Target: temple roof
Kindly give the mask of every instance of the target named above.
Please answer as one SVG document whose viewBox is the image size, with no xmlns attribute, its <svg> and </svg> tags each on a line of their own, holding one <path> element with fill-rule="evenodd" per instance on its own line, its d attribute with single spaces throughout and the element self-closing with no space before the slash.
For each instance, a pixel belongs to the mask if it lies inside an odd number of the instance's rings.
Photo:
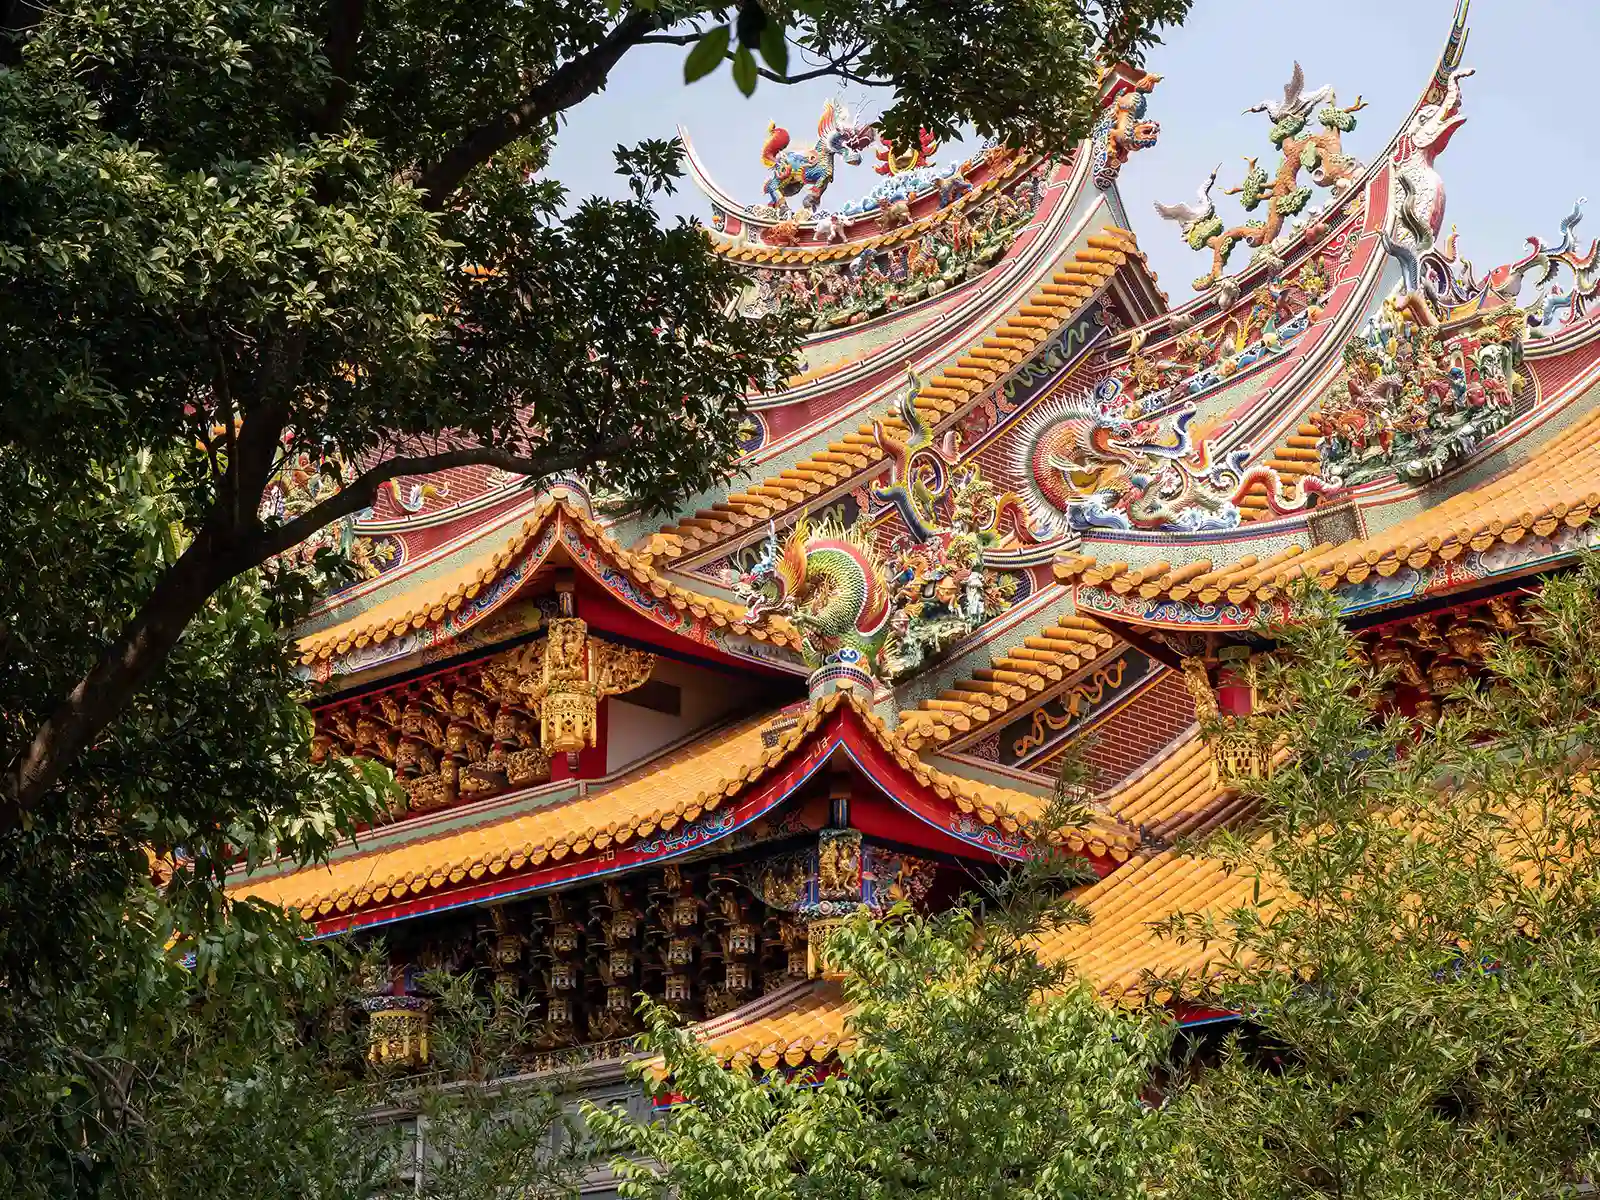
<svg viewBox="0 0 1600 1200">
<path fill-rule="evenodd" d="M 1147 837 L 1167 844 L 1176 839 L 1201 837 L 1221 827 L 1247 817 L 1255 802 L 1222 782 L 1218 764 L 1209 744 L 1195 728 L 1159 754 L 1151 765 L 1101 798 L 1106 810 L 1117 818 L 1140 829 Z"/>
<path fill-rule="evenodd" d="M 708 1049 L 727 1065 L 755 1064 L 768 1070 L 782 1064 L 794 1067 L 821 1061 L 853 1045 L 856 1039 L 846 1026 L 853 1007 L 844 997 L 839 983 L 821 979 L 791 993 L 776 1009 L 767 1008 L 738 1023 L 708 1022 L 697 1030 Z"/>
<path fill-rule="evenodd" d="M 897 805 L 943 808 L 1010 835 L 1043 812 L 1048 801 L 1032 794 L 952 775 L 931 768 L 850 693 L 837 692 L 814 703 L 769 713 L 726 728 L 631 771 L 614 785 L 567 801 L 384 848 L 337 857 L 326 865 L 243 879 L 231 890 L 235 897 L 253 896 L 297 911 L 329 932 L 378 920 L 564 884 L 591 875 L 610 874 L 711 843 L 760 816 L 788 797 L 843 744 L 863 755 L 862 768 Z M 1062 845 L 1093 856 L 1125 859 L 1139 844 L 1131 829 L 1108 817 L 1093 814 L 1083 827 L 1062 832 Z"/>
<path fill-rule="evenodd" d="M 978 204 L 1022 174 L 1038 161 L 1016 153 L 999 170 L 950 203 L 896 229 L 866 237 L 857 237 L 843 243 L 799 246 L 785 246 L 756 242 L 737 243 L 712 239 L 711 244 L 713 251 L 738 263 L 766 266 L 795 266 L 847 261 L 867 250 L 884 249 L 920 236 L 964 210 Z"/>
<path fill-rule="evenodd" d="M 1462 491 L 1376 534 L 1304 549 L 1293 545 L 1263 560 L 1249 555 L 1228 563 L 1205 558 L 1177 565 L 1164 560 L 1136 569 L 1121 561 L 1103 563 L 1091 556 L 1065 555 L 1054 567 L 1058 581 L 1079 585 L 1080 602 L 1090 609 L 1099 607 L 1085 587 L 1150 601 L 1196 605 L 1265 603 L 1281 597 L 1292 582 L 1306 576 L 1330 588 L 1362 583 L 1375 573 L 1386 578 L 1404 567 L 1418 569 L 1450 562 L 1464 554 L 1588 524 L 1600 503 L 1600 411 L 1595 411 L 1552 440 L 1524 464 L 1479 487 Z M 1118 617 L 1138 622 L 1138 616 L 1119 610 Z"/>
<path fill-rule="evenodd" d="M 944 742 L 977 729 L 1056 685 L 1073 672 L 1101 657 L 1115 646 L 1115 637 L 1098 622 L 1066 612 L 1038 635 L 1026 637 L 1022 643 L 991 659 L 989 666 L 900 715 L 899 733 L 911 746 L 919 748 Z"/>
<path fill-rule="evenodd" d="M 1221 920 L 1231 911 L 1252 905 L 1256 880 L 1249 871 L 1232 873 L 1221 860 L 1168 851 L 1142 855 L 1078 895 L 1077 900 L 1089 912 L 1090 922 L 1052 932 L 1040 938 L 1040 952 L 1050 958 L 1072 960 L 1078 973 L 1109 999 L 1132 1007 L 1168 1002 L 1182 993 L 1170 984 L 1202 978 L 1219 966 L 1227 949 L 1216 941 L 1180 943 L 1162 935 L 1156 926 L 1177 912 L 1204 913 Z"/>
<path fill-rule="evenodd" d="M 1140 855 L 1076 897 L 1090 914 L 1090 924 L 1072 926 L 1041 936 L 1038 945 L 1044 958 L 1071 961 L 1077 974 L 1109 1000 L 1135 1008 L 1179 998 L 1167 983 L 1205 977 L 1221 963 L 1225 948 L 1216 942 L 1179 944 L 1159 934 L 1154 927 L 1178 911 L 1206 914 L 1220 921 L 1231 911 L 1251 904 L 1255 879 L 1248 873 L 1232 874 L 1221 860 L 1169 852 Z M 820 1062 L 855 1043 L 848 1021 L 853 1009 L 836 981 L 818 981 L 788 995 L 775 1007 L 757 1002 L 742 1020 L 739 1012 L 696 1029 L 708 1049 L 727 1065 L 770 1068 Z"/>
<path fill-rule="evenodd" d="M 1132 233 L 1109 225 L 1098 235 L 1090 236 L 1068 269 L 1057 272 L 980 343 L 923 382 L 915 403 L 929 425 L 938 425 L 1019 368 L 1095 294 L 1138 249 Z M 716 543 L 783 514 L 887 458 L 874 436 L 874 422 L 866 421 L 851 433 L 760 483 L 729 495 L 724 502 L 685 518 L 646 539 L 636 552 L 651 559 L 679 557 Z M 902 435 L 906 429 L 891 412 L 880 422 L 891 431 Z"/>
<path fill-rule="evenodd" d="M 558 489 L 536 506 L 513 534 L 445 573 L 396 587 L 393 594 L 339 624 L 301 638 L 298 644 L 303 665 L 322 663 L 348 652 L 427 628 L 447 625 L 452 636 L 484 617 L 555 554 L 562 562 L 571 562 L 597 577 L 606 568 L 622 573 L 639 590 L 682 614 L 790 649 L 799 645 L 795 632 L 780 618 L 752 624 L 745 622 L 743 606 L 721 598 L 704 595 L 667 580 L 651 566 L 648 557 L 626 551 Z M 645 606 L 640 611 L 658 616 L 655 606 Z M 589 548 L 593 555 L 572 552 Z"/>
</svg>

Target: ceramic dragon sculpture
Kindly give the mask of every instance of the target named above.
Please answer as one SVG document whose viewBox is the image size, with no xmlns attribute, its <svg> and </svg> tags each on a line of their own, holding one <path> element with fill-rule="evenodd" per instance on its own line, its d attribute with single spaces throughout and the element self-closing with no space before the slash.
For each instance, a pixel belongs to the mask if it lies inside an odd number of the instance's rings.
<svg viewBox="0 0 1600 1200">
<path fill-rule="evenodd" d="M 1239 502 L 1255 485 L 1262 485 L 1273 513 L 1289 512 L 1305 506 L 1313 494 L 1327 490 L 1321 480 L 1305 481 L 1293 496 L 1285 496 L 1279 475 L 1269 466 L 1248 467 L 1249 447 L 1236 448 L 1213 461 L 1210 444 L 1195 445 L 1189 427 L 1197 413 L 1193 403 L 1186 401 L 1133 418 L 1121 405 L 1118 383 L 1110 379 L 1093 393 L 1063 399 L 1035 414 L 1017 442 L 1016 470 L 1029 480 L 1028 500 L 1035 524 L 1059 533 L 1095 529 L 1195 532 L 1235 528 L 1241 521 Z"/>
<path fill-rule="evenodd" d="M 813 529 L 803 516 L 780 545 L 776 527 L 771 527 L 761 555 L 746 572 L 732 572 L 727 580 L 747 607 L 746 619 L 752 622 L 770 614 L 785 616 L 802 635 L 802 654 L 812 668 L 820 667 L 844 651 L 870 666 L 875 664 L 889 632 L 890 603 L 883 570 L 871 545 L 853 529 L 847 531 L 831 523 Z"/>
<path fill-rule="evenodd" d="M 1102 191 L 1115 184 L 1121 169 L 1132 153 L 1156 145 L 1160 132 L 1160 123 L 1146 119 L 1149 94 L 1161 79 L 1159 75 L 1146 74 L 1133 85 L 1132 89 L 1119 96 L 1098 119 L 1091 134 L 1093 183 Z"/>
<path fill-rule="evenodd" d="M 848 164 L 855 165 L 862 161 L 862 151 L 875 140 L 877 134 L 875 126 L 858 124 L 846 108 L 829 100 L 819 119 L 817 141 L 804 153 L 789 149 L 790 137 L 788 131 L 769 122 L 767 139 L 763 147 L 761 162 L 771 172 L 764 186 L 765 201 L 779 212 L 787 212 L 787 198 L 803 193 L 802 210 L 815 213 L 834 176 L 836 158 L 842 156 Z"/>
<path fill-rule="evenodd" d="M 951 433 L 946 435 L 943 446 L 936 445 L 932 430 L 915 405 L 921 382 L 908 368 L 907 386 L 898 398 L 896 416 L 907 429 L 903 439 L 874 420 L 873 436 L 892 464 L 889 483 L 870 485 L 873 502 L 898 512 L 914 542 L 926 542 L 944 527 L 938 511 L 942 503 L 986 489 L 977 465 L 958 466 Z M 990 492 L 969 516 L 976 527 L 961 530 L 974 535 L 982 547 L 996 547 L 1007 543 L 1034 544 L 1039 540 L 1029 525 L 1026 503 L 1018 493 L 1009 491 L 996 496 Z"/>
</svg>

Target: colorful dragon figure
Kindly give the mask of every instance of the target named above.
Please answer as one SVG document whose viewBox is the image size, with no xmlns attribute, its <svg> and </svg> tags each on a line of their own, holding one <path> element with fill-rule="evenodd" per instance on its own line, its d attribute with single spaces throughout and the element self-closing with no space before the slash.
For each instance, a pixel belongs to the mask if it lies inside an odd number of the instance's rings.
<svg viewBox="0 0 1600 1200">
<path fill-rule="evenodd" d="M 802 210 L 812 213 L 819 208 L 823 196 L 834 177 L 836 157 L 842 156 L 849 165 L 862 162 L 862 152 L 877 136 L 875 126 L 858 124 L 846 108 L 829 100 L 818 121 L 818 137 L 812 148 L 804 153 L 788 149 L 790 136 L 787 130 L 769 122 L 767 139 L 762 150 L 761 163 L 771 172 L 763 188 L 767 203 L 780 213 L 787 213 L 787 198 L 803 193 Z"/>
<path fill-rule="evenodd" d="M 727 580 L 747 607 L 746 620 L 754 622 L 769 614 L 785 616 L 802 635 L 802 654 L 809 666 L 817 669 L 842 650 L 854 651 L 869 666 L 875 664 L 889 632 L 890 603 L 883 569 L 871 544 L 859 533 L 828 522 L 814 530 L 803 516 L 780 545 L 775 527 L 771 527 L 761 556 L 746 572 L 730 572 Z"/>
<path fill-rule="evenodd" d="M 1016 470 L 1029 480 L 1028 506 L 1035 525 L 1059 534 L 1091 529 L 1197 532 L 1235 528 L 1241 521 L 1239 500 L 1258 483 L 1265 487 L 1268 504 L 1275 514 L 1304 508 L 1314 494 L 1327 490 L 1321 480 L 1305 481 L 1293 495 L 1285 496 L 1279 475 L 1268 466 L 1248 467 L 1249 447 L 1236 448 L 1213 462 L 1210 444 L 1195 448 L 1189 429 L 1197 410 L 1190 400 L 1132 417 L 1122 402 L 1120 380 L 1104 381 L 1093 394 L 1064 397 L 1032 415 L 1016 445 Z"/>
<path fill-rule="evenodd" d="M 874 438 L 891 463 L 889 483 L 870 485 L 870 493 L 876 505 L 897 511 L 914 541 L 926 542 L 937 533 L 952 526 L 975 536 L 982 547 L 1036 543 L 1039 539 L 1030 526 L 1023 497 L 1011 491 L 996 495 L 975 463 L 958 467 L 953 431 L 946 435 L 943 446 L 935 446 L 933 432 L 915 405 L 922 381 L 908 368 L 906 386 L 898 398 L 896 415 L 907 431 L 903 439 L 889 430 L 880 420 L 873 423 Z M 950 520 L 941 520 L 940 506 L 949 504 Z"/>
<path fill-rule="evenodd" d="M 1251 157 L 1243 184 L 1224 193 L 1239 196 L 1247 213 L 1266 204 L 1266 218 L 1230 228 L 1216 215 L 1206 187 L 1201 194 L 1201 208 L 1186 205 L 1156 206 L 1164 217 L 1180 222 L 1186 242 L 1196 250 L 1210 249 L 1213 256 L 1210 272 L 1194 281 L 1196 290 L 1206 290 L 1219 280 L 1235 247 L 1242 242 L 1262 251 L 1270 250 L 1282 234 L 1285 221 L 1300 214 L 1308 205 L 1313 189 L 1299 183 L 1301 169 L 1311 170 L 1315 186 L 1329 189 L 1337 200 L 1356 183 L 1362 165 L 1342 150 L 1342 135 L 1356 129 L 1355 114 L 1366 106 L 1359 96 L 1353 105 L 1340 107 L 1329 85 L 1307 93 L 1303 69 L 1297 62 L 1282 101 L 1266 101 L 1245 111 L 1266 113 L 1273 122 L 1268 138 L 1283 154 L 1276 172 L 1270 175 Z M 1321 132 L 1305 132 L 1314 112 Z"/>
<path fill-rule="evenodd" d="M 1146 74 L 1135 83 L 1132 89 L 1119 96 L 1098 119 L 1091 133 L 1093 183 L 1098 189 L 1105 190 L 1114 185 L 1131 153 L 1156 145 L 1160 132 L 1159 122 L 1145 120 L 1149 94 L 1161 79 L 1159 75 Z"/>
</svg>

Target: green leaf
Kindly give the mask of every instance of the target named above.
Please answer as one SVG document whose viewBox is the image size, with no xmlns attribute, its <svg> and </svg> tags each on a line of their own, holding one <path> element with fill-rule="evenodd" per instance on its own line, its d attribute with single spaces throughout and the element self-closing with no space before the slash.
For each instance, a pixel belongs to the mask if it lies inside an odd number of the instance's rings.
<svg viewBox="0 0 1600 1200">
<path fill-rule="evenodd" d="M 753 94 L 757 81 L 757 64 L 748 47 L 741 45 L 735 53 L 733 63 L 733 78 L 743 95 L 747 97 Z"/>
<path fill-rule="evenodd" d="M 784 27 L 776 22 L 772 22 L 761 32 L 760 49 L 762 56 L 772 70 L 786 77 L 788 73 L 788 43 Z"/>
<path fill-rule="evenodd" d="M 686 83 L 693 83 L 711 73 L 725 58 L 731 39 L 731 32 L 729 26 L 719 26 L 705 33 L 691 50 L 684 63 L 684 77 Z"/>
<path fill-rule="evenodd" d="M 736 20 L 736 31 L 740 45 L 753 49 L 761 45 L 764 33 L 770 26 L 768 15 L 758 0 L 744 0 L 740 7 Z"/>
</svg>

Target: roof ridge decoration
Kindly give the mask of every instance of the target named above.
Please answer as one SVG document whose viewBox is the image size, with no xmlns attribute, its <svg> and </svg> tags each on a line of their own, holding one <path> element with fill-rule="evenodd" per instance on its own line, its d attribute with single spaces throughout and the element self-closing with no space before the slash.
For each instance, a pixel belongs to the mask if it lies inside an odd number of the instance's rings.
<svg viewBox="0 0 1600 1200">
<path fill-rule="evenodd" d="M 1114 621 L 1173 628 L 1200 626 L 1248 628 L 1263 618 L 1288 616 L 1287 592 L 1303 576 L 1339 592 L 1347 611 L 1358 611 L 1479 584 L 1493 578 L 1526 574 L 1569 556 L 1595 538 L 1591 527 L 1600 511 L 1600 413 L 1598 409 L 1552 440 L 1526 462 L 1473 489 L 1458 492 L 1434 506 L 1375 534 L 1307 548 L 1292 544 L 1263 560 L 1251 554 L 1224 564 L 1205 557 L 1176 565 L 1164 559 L 1135 570 L 1122 560 L 1103 563 L 1091 555 L 1067 554 L 1057 560 L 1054 573 L 1058 581 L 1072 585 L 1077 605 Z"/>
<path fill-rule="evenodd" d="M 662 577 L 648 557 L 625 550 L 570 500 L 570 492 L 560 487 L 539 501 L 517 530 L 491 553 L 485 550 L 457 569 L 401 590 L 402 578 L 389 584 L 394 593 L 357 616 L 298 640 L 300 664 L 314 678 L 323 680 L 368 669 L 448 643 L 504 605 L 554 552 L 569 560 L 628 605 L 667 630 L 736 655 L 750 656 L 727 643 L 726 633 L 745 635 L 783 649 L 798 649 L 799 637 L 782 621 L 747 622 L 741 605 L 698 593 Z"/>
<path fill-rule="evenodd" d="M 1244 111 L 1266 113 L 1273 121 L 1267 137 L 1282 157 L 1274 175 L 1260 168 L 1256 158 L 1246 157 L 1247 170 L 1242 183 L 1223 194 L 1240 195 L 1247 213 L 1267 204 L 1266 217 L 1229 228 L 1218 215 L 1210 195 L 1220 169 L 1214 170 L 1200 190 L 1198 205 L 1155 205 L 1159 216 L 1178 222 L 1185 240 L 1193 249 L 1212 251 L 1211 270 L 1194 281 L 1195 290 L 1205 291 L 1217 283 L 1235 247 L 1242 242 L 1255 247 L 1259 253 L 1276 253 L 1285 221 L 1304 212 L 1314 189 L 1299 183 L 1301 169 L 1311 170 L 1314 185 L 1331 190 L 1329 207 L 1336 206 L 1356 183 L 1364 167 L 1342 149 L 1342 135 L 1356 128 L 1355 114 L 1366 106 L 1361 99 L 1346 107 L 1338 106 L 1331 84 L 1306 93 L 1304 72 L 1297 61 L 1281 102 L 1269 100 Z M 1321 127 L 1321 132 L 1305 132 L 1313 113 Z"/>
<path fill-rule="evenodd" d="M 919 387 L 913 402 L 922 418 L 935 430 L 1026 364 L 1138 250 L 1131 232 L 1109 225 L 1076 253 L 1068 269 L 1057 272 L 988 335 L 950 365 L 936 372 Z M 760 483 L 728 495 L 725 500 L 646 537 L 635 548 L 636 555 L 648 562 L 698 553 L 730 537 L 798 509 L 885 461 L 887 454 L 875 431 L 880 427 L 896 436 L 909 432 L 895 413 L 903 399 L 898 395 L 887 412 Z"/>
<path fill-rule="evenodd" d="M 985 550 L 1011 540 L 1000 523 L 1019 506 L 1015 496 L 996 497 L 976 466 L 953 470 L 945 457 L 932 450 L 929 433 L 907 398 L 901 409 L 916 431 L 912 446 L 901 444 L 894 451 L 900 467 L 889 490 L 910 531 L 885 566 L 865 524 L 844 529 L 831 521 L 814 530 L 803 514 L 781 543 L 773 525 L 759 557 L 746 570 L 727 569 L 724 579 L 747 604 L 746 617 L 751 623 L 779 614 L 802 633 L 801 651 L 813 673 L 813 689 L 850 674 L 863 687 L 879 677 L 892 682 L 909 676 L 1009 606 L 1016 583 L 985 569 Z M 906 397 L 916 394 L 913 378 Z"/>
<path fill-rule="evenodd" d="M 771 742 L 763 735 L 785 716 L 772 713 L 645 765 L 612 788 L 517 815 L 266 877 L 244 877 L 230 889 L 235 897 L 254 896 L 297 910 L 324 934 L 378 921 L 611 875 L 707 845 L 745 826 L 788 798 L 842 746 L 887 798 L 954 838 L 1001 857 L 1019 858 L 1027 853 L 1019 834 L 1046 806 L 1040 797 L 944 773 L 928 766 L 855 695 L 841 690 L 811 703 L 798 723 L 785 725 Z M 1086 825 L 1054 833 L 1052 840 L 1076 852 L 1121 861 L 1138 849 L 1138 838 L 1118 821 L 1092 813 Z M 722 773 L 706 783 L 711 762 L 720 761 Z"/>
<path fill-rule="evenodd" d="M 765 204 L 744 206 L 709 176 L 684 128 L 679 127 L 691 177 L 713 204 L 713 248 L 741 261 L 782 265 L 843 261 L 866 249 L 882 249 L 926 232 L 958 209 L 1040 162 L 1039 158 L 989 142 L 963 162 L 938 165 L 933 160 L 940 146 L 923 130 L 914 147 L 893 146 L 879 136 L 875 124 L 860 122 L 836 98 L 828 102 L 819 121 L 817 142 L 805 151 L 791 148 L 790 132 L 769 122 L 760 162 L 770 172 L 763 186 Z M 1130 155 L 1157 143 L 1160 124 L 1146 119 L 1148 96 L 1161 77 L 1117 65 L 1102 69 L 1099 80 L 1101 109 L 1086 142 L 1096 188 L 1110 189 Z M 830 212 L 821 208 L 823 197 L 835 180 L 837 161 L 860 164 L 862 149 L 877 140 L 875 173 L 884 177 L 866 196 Z M 800 207 L 791 211 L 789 200 L 802 196 Z M 856 226 L 869 222 L 865 238 Z"/>
<path fill-rule="evenodd" d="M 1321 435 L 1318 443 L 1319 475 L 1338 491 L 1391 474 L 1413 484 L 1435 480 L 1475 453 L 1487 439 L 1512 421 L 1525 380 L 1521 374 L 1523 311 L 1513 307 L 1493 311 L 1448 334 L 1435 324 L 1418 324 L 1390 298 L 1344 348 L 1343 392 L 1326 396 L 1313 420 Z"/>
<path fill-rule="evenodd" d="M 1524 239 L 1531 249 L 1523 258 L 1491 270 L 1480 283 L 1474 277 L 1471 261 L 1462 259 L 1454 275 L 1447 274 L 1430 285 L 1457 304 L 1476 309 L 1497 302 L 1515 302 L 1528 275 L 1535 274 L 1536 297 L 1526 306 L 1529 336 L 1541 339 L 1555 339 L 1564 331 L 1586 324 L 1595 295 L 1600 294 L 1600 238 L 1592 242 L 1587 252 L 1579 253 L 1575 232 L 1582 219 L 1586 197 L 1579 197 L 1559 226 L 1559 240 L 1552 246 L 1536 235 Z M 1571 276 L 1571 289 L 1566 291 L 1554 281 L 1564 268 Z M 1455 264 L 1452 238 L 1451 252 L 1444 262 Z"/>
<path fill-rule="evenodd" d="M 1279 477 L 1266 466 L 1249 467 L 1250 447 L 1237 447 L 1213 461 L 1210 441 L 1195 446 L 1189 427 L 1199 409 L 1187 398 L 1147 412 L 1137 400 L 1123 402 L 1120 379 L 1111 376 L 1091 390 L 1062 396 L 1031 414 L 1014 449 L 1015 469 L 1027 482 L 1030 513 L 1035 521 L 1059 535 L 1094 529 L 1200 532 L 1235 528 L 1242 520 L 1238 501 L 1259 482 L 1267 486 L 1273 511 L 1286 513 L 1305 508 L 1321 481 L 1303 480 L 1285 497 Z"/>
<path fill-rule="evenodd" d="M 765 267 L 805 267 L 847 263 L 869 252 L 889 250 L 969 218 L 973 210 L 982 207 L 1032 171 L 1048 168 L 1047 160 L 993 146 L 962 166 L 958 173 L 949 177 L 935 207 L 924 213 L 912 213 L 909 198 L 898 199 L 876 215 L 862 214 L 850 220 L 830 213 L 818 217 L 811 231 L 816 241 L 799 243 L 801 227 L 790 218 L 762 228 L 750 223 L 748 229 L 760 229 L 761 241 L 752 240 L 746 231 L 710 240 L 712 252 L 736 262 Z M 726 217 L 714 217 L 713 232 L 723 233 L 730 225 Z M 866 224 L 866 230 L 848 234 L 849 224 Z M 973 183 L 967 173 L 976 174 L 983 168 L 981 181 Z"/>
<path fill-rule="evenodd" d="M 1273 197 L 1266 219 L 1226 231 L 1211 196 L 1221 163 L 1200 186 L 1196 203 L 1156 204 L 1157 215 L 1177 223 L 1186 242 L 1195 250 L 1220 250 L 1213 240 L 1233 234 L 1228 253 L 1242 240 L 1257 247 L 1249 265 L 1233 277 L 1220 277 L 1220 263 L 1194 283 L 1202 293 L 1221 287 L 1220 309 L 1232 308 L 1247 277 L 1262 266 L 1273 270 L 1295 242 L 1317 235 L 1331 216 L 1363 187 L 1369 188 L 1392 166 L 1403 218 L 1399 222 L 1400 237 L 1423 257 L 1429 276 L 1449 280 L 1453 261 L 1453 241 L 1445 245 L 1443 258 L 1433 252 L 1443 218 L 1443 182 L 1432 165 L 1460 124 L 1460 81 L 1473 73 L 1459 68 L 1467 40 L 1468 0 L 1458 0 L 1449 32 L 1430 81 L 1381 156 L 1364 168 L 1343 152 L 1338 136 L 1354 127 L 1354 106 L 1338 109 L 1330 86 L 1306 93 L 1303 69 L 1296 63 L 1282 100 L 1270 99 L 1245 111 L 1266 113 L 1273 122 L 1269 135 L 1280 150 L 1291 141 L 1298 142 L 1300 155 L 1310 150 L 1315 157 L 1309 164 L 1285 157 L 1270 188 L 1255 159 L 1248 158 L 1247 183 L 1229 193 L 1242 195 L 1251 209 Z M 1299 184 L 1294 171 L 1302 165 L 1314 170 L 1313 184 L 1336 192 L 1307 225 L 1303 214 L 1314 188 Z M 1194 323 L 1198 311 L 1214 298 L 1203 293 L 1173 317 L 1173 331 Z M 1327 114 L 1322 134 L 1304 134 L 1310 117 Z M 1291 207 L 1286 231 L 1276 210 Z M 1274 227 L 1272 238 L 1258 241 L 1267 228 Z M 1312 113 L 1318 104 L 1326 103 L 1322 112 Z"/>
</svg>

